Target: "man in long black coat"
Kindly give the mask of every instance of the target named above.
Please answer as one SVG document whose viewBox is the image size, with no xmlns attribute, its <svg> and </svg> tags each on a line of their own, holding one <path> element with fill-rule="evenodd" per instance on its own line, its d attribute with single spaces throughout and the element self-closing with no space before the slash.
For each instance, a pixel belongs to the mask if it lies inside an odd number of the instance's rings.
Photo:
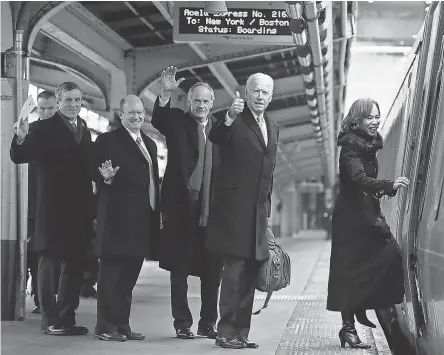
<svg viewBox="0 0 444 355">
<path fill-rule="evenodd" d="M 238 94 L 224 120 L 215 125 L 210 132 L 209 139 L 220 147 L 220 170 L 215 185 L 215 192 L 208 227 L 208 239 L 206 245 L 209 250 L 223 254 L 224 265 L 220 298 L 220 319 L 217 329 L 216 345 L 229 348 L 258 348 L 257 344 L 248 340 L 257 273 L 261 262 L 269 257 L 267 231 L 267 220 L 270 216 L 272 187 L 278 137 L 278 125 L 263 115 L 272 97 L 273 79 L 267 75 L 258 73 L 253 75 L 247 80 L 245 92 L 248 107 L 244 109 L 244 103 Z"/>
<path fill-rule="evenodd" d="M 50 118 L 34 123 L 30 130 L 27 120 L 20 119 L 17 125 L 10 152 L 11 158 L 14 163 L 34 162 L 37 176 L 37 202 L 35 220 L 34 250 L 39 253 L 38 280 L 38 288 L 42 317 L 42 332 L 52 335 L 86 334 L 88 329 L 75 325 L 75 311 L 79 302 L 79 294 L 83 276 L 84 258 L 89 236 L 88 229 L 92 219 L 91 199 L 92 195 L 91 150 L 91 136 L 78 114 L 81 108 L 82 96 L 81 89 L 73 82 L 64 82 L 56 89 L 56 97 L 58 111 Z M 59 277 L 59 285 L 56 291 L 54 281 Z M 57 292 L 57 302 L 55 297 Z"/>
<path fill-rule="evenodd" d="M 162 185 L 162 214 L 163 218 L 162 249 L 160 256 L 160 267 L 170 271 L 172 312 L 177 338 L 190 339 L 195 337 L 190 328 L 193 322 L 192 315 L 188 306 L 187 291 L 187 275 L 199 276 L 201 280 L 201 298 L 202 304 L 197 334 L 214 339 L 216 335 L 215 326 L 218 317 L 217 304 L 222 264 L 220 256 L 205 249 L 206 228 L 210 207 L 212 180 L 217 173 L 218 155 L 216 148 L 207 138 L 213 121 L 208 115 L 214 101 L 213 89 L 207 83 L 197 83 L 188 92 L 189 113 L 176 108 L 170 108 L 169 100 L 172 93 L 184 79 L 175 80 L 176 67 L 168 67 L 162 75 L 162 93 L 156 101 L 153 114 L 152 124 L 165 136 L 168 150 L 168 161 Z"/>
<path fill-rule="evenodd" d="M 159 180 L 156 143 L 140 130 L 145 118 L 145 111 L 141 98 L 129 94 L 120 103 L 120 115 L 122 126 L 113 131 L 102 134 L 97 139 L 94 146 L 98 203 L 96 232 L 98 255 L 100 261 L 97 291 L 97 321 L 95 331 L 96 338 L 109 341 L 143 340 L 146 336 L 132 331 L 129 322 L 133 289 L 135 285 L 145 258 L 155 259 L 156 243 L 160 225 L 159 202 Z"/>
</svg>

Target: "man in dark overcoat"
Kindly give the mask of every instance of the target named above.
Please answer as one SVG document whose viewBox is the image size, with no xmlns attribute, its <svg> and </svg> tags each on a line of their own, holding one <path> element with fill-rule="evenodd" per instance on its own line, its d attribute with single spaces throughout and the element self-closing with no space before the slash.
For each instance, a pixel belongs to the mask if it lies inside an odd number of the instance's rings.
<svg viewBox="0 0 444 355">
<path fill-rule="evenodd" d="M 157 239 L 160 225 L 159 202 L 159 180 L 156 143 L 140 130 L 145 118 L 145 111 L 141 98 L 129 94 L 120 102 L 120 118 L 123 124 L 113 131 L 101 134 L 97 139 L 94 146 L 95 156 L 94 160 L 97 173 L 95 177 L 98 201 L 96 234 L 97 242 L 97 251 L 100 262 L 97 289 L 97 321 L 94 334 L 98 339 L 110 341 L 143 340 L 146 336 L 132 331 L 129 322 L 132 297 L 132 293 L 145 258 L 155 259 Z"/>
<path fill-rule="evenodd" d="M 160 259 L 160 267 L 170 271 L 172 313 L 177 337 L 183 339 L 195 338 L 190 328 L 194 321 L 188 305 L 187 292 L 188 287 L 187 279 L 190 274 L 201 278 L 201 311 L 197 334 L 212 339 L 216 338 L 215 325 L 218 317 L 217 304 L 222 264 L 220 256 L 205 249 L 206 230 L 212 190 L 212 180 L 217 173 L 218 159 L 218 151 L 207 138 L 213 121 L 208 115 L 214 101 L 214 92 L 208 84 L 200 82 L 195 84 L 188 92 L 189 113 L 176 108 L 171 108 L 169 102 L 171 94 L 184 79 L 175 80 L 176 67 L 169 67 L 162 73 L 162 92 L 156 101 L 153 113 L 152 123 L 166 138 L 168 153 L 168 161 L 162 185 L 162 213 L 163 221 L 162 248 Z"/>
<path fill-rule="evenodd" d="M 42 317 L 42 332 L 52 335 L 73 335 L 86 334 L 88 329 L 75 325 L 75 310 L 78 306 L 80 289 L 83 277 L 85 252 L 89 241 L 88 229 L 92 219 L 91 199 L 92 195 L 91 154 L 91 136 L 84 122 L 78 115 L 81 109 L 82 93 L 79 87 L 73 82 L 65 82 L 58 87 L 55 94 L 58 107 L 58 111 L 50 118 L 36 122 L 30 128 L 26 119 L 21 119 L 17 124 L 10 152 L 13 163 L 24 163 L 33 161 L 36 170 L 37 188 L 37 204 L 35 214 L 34 250 L 39 253 L 38 278 L 38 291 Z M 59 277 L 58 291 L 56 290 L 54 280 Z"/>
<path fill-rule="evenodd" d="M 248 107 L 244 109 L 244 103 L 238 93 L 224 120 L 216 124 L 210 132 L 209 139 L 220 147 L 220 170 L 215 182 L 214 197 L 208 227 L 208 239 L 206 245 L 209 250 L 223 254 L 224 265 L 220 298 L 220 319 L 217 329 L 216 345 L 229 348 L 257 348 L 257 344 L 248 340 L 257 273 L 261 262 L 269 257 L 267 230 L 267 220 L 270 216 L 272 186 L 278 139 L 278 125 L 265 116 L 264 111 L 272 99 L 273 79 L 267 75 L 258 73 L 253 75 L 247 80 L 245 92 Z"/>
</svg>

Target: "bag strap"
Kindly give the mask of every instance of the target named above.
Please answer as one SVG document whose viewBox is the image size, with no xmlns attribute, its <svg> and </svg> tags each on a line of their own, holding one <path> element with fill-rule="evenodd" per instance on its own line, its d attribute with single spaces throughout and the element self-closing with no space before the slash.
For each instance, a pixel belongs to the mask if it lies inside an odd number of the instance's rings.
<svg viewBox="0 0 444 355">
<path fill-rule="evenodd" d="M 254 315 L 258 315 L 263 309 L 267 308 L 269 302 L 271 298 L 272 294 L 275 289 L 276 288 L 279 276 L 280 267 L 280 263 L 275 263 L 277 267 L 277 271 L 274 273 L 273 278 L 270 284 L 264 304 L 260 309 L 252 313 Z"/>
</svg>

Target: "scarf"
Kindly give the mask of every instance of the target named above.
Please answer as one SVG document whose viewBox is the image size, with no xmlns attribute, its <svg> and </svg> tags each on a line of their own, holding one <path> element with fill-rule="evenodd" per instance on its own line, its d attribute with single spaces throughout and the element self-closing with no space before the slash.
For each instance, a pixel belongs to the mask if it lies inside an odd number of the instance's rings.
<svg viewBox="0 0 444 355">
<path fill-rule="evenodd" d="M 190 178 L 190 186 L 193 191 L 193 197 L 197 200 L 200 192 L 200 207 L 199 226 L 206 227 L 208 221 L 210 201 L 210 188 L 211 182 L 212 160 L 213 143 L 208 138 L 208 132 L 211 130 L 212 122 L 210 118 L 205 129 L 207 138 L 206 142 L 204 146 L 199 145 L 199 158 L 197 165 Z M 199 136 L 204 133 L 200 132 L 201 129 L 199 123 L 197 126 Z M 202 170 L 202 177 L 197 175 L 201 172 L 198 170 Z M 203 161 L 203 170 L 200 165 L 202 163 L 201 158 Z"/>
<path fill-rule="evenodd" d="M 360 151 L 364 153 L 371 154 L 376 154 L 377 151 L 383 148 L 383 141 L 381 136 L 379 133 L 375 136 L 368 135 L 368 134 L 361 130 L 353 130 L 355 131 L 343 132 L 339 132 L 337 146 L 344 146 L 348 145 L 356 148 Z"/>
</svg>

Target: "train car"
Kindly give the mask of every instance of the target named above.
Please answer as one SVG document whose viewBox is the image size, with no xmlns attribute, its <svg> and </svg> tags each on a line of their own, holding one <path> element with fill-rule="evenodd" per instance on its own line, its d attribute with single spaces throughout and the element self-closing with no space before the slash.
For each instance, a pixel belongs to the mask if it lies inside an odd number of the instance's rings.
<svg viewBox="0 0 444 355">
<path fill-rule="evenodd" d="M 386 198 L 381 202 L 383 211 L 401 247 L 403 255 L 406 294 L 403 304 L 396 307 L 396 322 L 388 326 L 383 326 L 394 354 L 406 354 L 405 349 L 399 351 L 400 334 L 409 344 L 413 352 L 422 355 L 444 355 L 444 148 L 444 2 L 432 2 L 428 10 L 425 21 L 416 41 L 405 78 L 381 130 L 386 145 L 378 156 L 380 177 L 394 179 L 400 176 L 407 176 L 410 180 L 410 188 L 400 191 L 395 198 Z"/>
</svg>

